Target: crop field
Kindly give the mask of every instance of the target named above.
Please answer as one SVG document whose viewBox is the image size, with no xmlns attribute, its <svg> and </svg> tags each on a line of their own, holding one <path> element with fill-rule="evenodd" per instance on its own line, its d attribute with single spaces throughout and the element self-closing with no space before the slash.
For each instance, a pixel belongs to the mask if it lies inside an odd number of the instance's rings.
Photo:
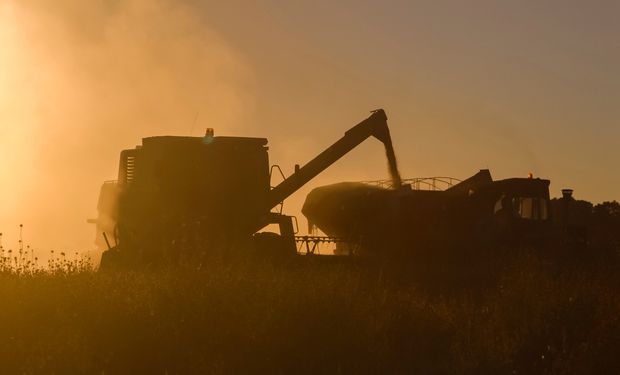
<svg viewBox="0 0 620 375">
<path fill-rule="evenodd" d="M 57 263 L 47 272 L 24 268 L 17 270 L 5 266 L 0 274 L 0 362 L 4 373 L 95 373 L 99 374 L 136 373 L 165 374 L 204 373 L 335 373 L 513 374 L 618 373 L 620 366 L 617 350 L 620 345 L 620 286 L 616 262 L 594 260 L 587 262 L 557 262 L 527 251 L 504 262 L 497 278 L 486 287 L 470 287 L 456 278 L 451 288 L 434 288 L 430 275 L 426 280 L 388 277 L 387 268 L 332 264 L 249 262 L 215 262 L 132 272 L 95 272 L 86 265 L 67 261 Z"/>
</svg>

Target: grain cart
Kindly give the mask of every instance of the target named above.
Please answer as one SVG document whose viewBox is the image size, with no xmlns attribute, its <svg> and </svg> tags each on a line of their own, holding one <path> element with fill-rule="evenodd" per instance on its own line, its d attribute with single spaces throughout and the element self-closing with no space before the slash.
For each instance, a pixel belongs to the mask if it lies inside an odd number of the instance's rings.
<svg viewBox="0 0 620 375">
<path fill-rule="evenodd" d="M 511 178 L 503 180 L 493 180 L 488 170 L 482 170 L 475 175 L 444 190 L 432 189 L 417 189 L 410 183 L 397 190 L 360 182 L 346 182 L 314 188 L 307 197 L 302 210 L 312 228 L 316 227 L 329 237 L 347 240 L 337 242 L 336 253 L 385 257 L 393 259 L 408 258 L 422 249 L 434 248 L 453 249 L 469 245 L 538 242 L 551 234 L 551 227 L 549 199 L 549 180 L 534 178 Z"/>
</svg>

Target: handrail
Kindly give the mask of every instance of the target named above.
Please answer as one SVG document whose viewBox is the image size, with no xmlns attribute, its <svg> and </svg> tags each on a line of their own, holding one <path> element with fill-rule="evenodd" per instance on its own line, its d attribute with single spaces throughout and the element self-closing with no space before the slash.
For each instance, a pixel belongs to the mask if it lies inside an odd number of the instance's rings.
<svg viewBox="0 0 620 375">
<path fill-rule="evenodd" d="M 319 244 L 328 243 L 333 243 L 335 244 L 344 242 L 345 243 L 351 242 L 350 240 L 342 237 L 318 236 L 312 236 L 306 235 L 304 236 L 295 236 L 295 241 L 298 245 L 297 252 L 299 253 L 303 253 L 302 249 L 305 247 L 305 254 L 315 254 L 318 249 Z"/>
<path fill-rule="evenodd" d="M 410 185 L 413 190 L 443 191 L 463 181 L 454 177 L 438 176 L 436 177 L 425 177 L 405 179 L 402 180 L 403 185 Z M 361 181 L 362 183 L 383 188 L 389 188 L 393 185 L 391 180 L 375 180 L 373 181 Z"/>
</svg>

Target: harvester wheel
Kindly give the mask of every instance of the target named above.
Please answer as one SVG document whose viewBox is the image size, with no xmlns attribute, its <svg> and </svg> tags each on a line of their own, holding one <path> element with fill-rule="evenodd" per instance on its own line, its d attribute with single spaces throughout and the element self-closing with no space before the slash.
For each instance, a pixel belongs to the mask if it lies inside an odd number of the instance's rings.
<svg viewBox="0 0 620 375">
<path fill-rule="evenodd" d="M 288 254 L 286 243 L 281 235 L 271 232 L 262 232 L 254 234 L 253 239 L 254 247 L 258 256 L 273 259 L 279 259 L 287 256 Z"/>
<path fill-rule="evenodd" d="M 126 262 L 122 254 L 116 246 L 107 250 L 102 253 L 101 259 L 99 267 L 99 270 L 102 271 L 116 270 L 124 268 Z"/>
</svg>

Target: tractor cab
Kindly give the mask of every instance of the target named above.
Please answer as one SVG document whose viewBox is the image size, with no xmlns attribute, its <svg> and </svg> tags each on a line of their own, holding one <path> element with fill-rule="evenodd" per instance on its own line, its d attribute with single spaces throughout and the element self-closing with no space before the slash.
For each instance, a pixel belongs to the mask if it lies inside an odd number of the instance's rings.
<svg viewBox="0 0 620 375">
<path fill-rule="evenodd" d="M 542 238 L 548 233 L 551 222 L 550 217 L 549 180 L 528 178 L 511 178 L 492 182 L 479 188 L 476 193 L 480 198 L 480 208 L 492 224 L 496 235 L 508 241 L 518 240 L 523 241 L 537 240 Z"/>
</svg>

